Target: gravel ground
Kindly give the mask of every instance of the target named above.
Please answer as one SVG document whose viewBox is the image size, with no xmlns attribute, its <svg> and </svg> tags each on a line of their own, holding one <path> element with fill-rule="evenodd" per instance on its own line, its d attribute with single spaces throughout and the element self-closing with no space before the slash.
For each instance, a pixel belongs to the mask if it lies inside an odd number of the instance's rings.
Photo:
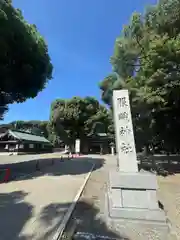
<svg viewBox="0 0 180 240">
<path fill-rule="evenodd" d="M 73 160 L 62 162 L 58 160 L 55 164 L 43 169 L 40 171 L 22 175 L 21 178 L 16 178 L 9 182 L 0 184 L 0 240 L 52 240 L 66 213 L 85 180 L 87 175 L 92 167 L 91 163 L 86 162 L 86 158 L 84 161 Z"/>
<path fill-rule="evenodd" d="M 115 163 L 115 159 L 110 156 L 105 156 L 106 162 L 102 168 L 98 169 L 92 173 L 90 178 L 82 195 L 69 222 L 62 239 L 76 239 L 80 240 L 87 239 L 106 239 L 113 240 L 111 239 L 128 240 L 151 240 L 155 239 L 164 240 L 173 240 L 180 239 L 175 236 L 175 234 L 168 233 L 164 226 L 159 226 L 151 224 L 145 224 L 133 222 L 124 221 L 118 222 L 113 225 L 107 221 L 107 218 L 105 214 L 105 194 L 107 187 L 108 171 L 113 167 Z M 164 178 L 160 177 L 158 180 L 160 187 L 158 194 L 159 200 L 163 202 L 164 207 L 167 214 L 170 219 L 172 226 L 172 231 L 176 232 L 179 231 L 180 233 L 180 215 L 176 208 L 180 207 L 180 188 L 175 185 L 172 189 L 172 185 L 174 185 L 173 181 L 169 182 L 170 177 Z M 174 193 L 176 192 L 177 197 L 179 196 L 178 200 L 174 200 L 175 196 Z M 180 180 L 177 184 L 180 185 Z M 179 220 L 179 226 L 177 225 Z M 175 215 L 177 217 L 172 217 Z"/>
<path fill-rule="evenodd" d="M 170 175 L 167 177 L 158 177 L 158 186 L 159 184 L 158 198 L 162 201 L 164 205 L 165 211 L 171 224 L 171 228 L 173 233 L 177 235 L 177 239 L 180 239 L 180 174 L 176 174 L 174 175 Z"/>
</svg>

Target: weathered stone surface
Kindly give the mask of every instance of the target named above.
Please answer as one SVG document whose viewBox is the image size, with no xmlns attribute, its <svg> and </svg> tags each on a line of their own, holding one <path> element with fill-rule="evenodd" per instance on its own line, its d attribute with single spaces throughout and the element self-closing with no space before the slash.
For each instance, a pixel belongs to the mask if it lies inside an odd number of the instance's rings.
<svg viewBox="0 0 180 240">
<path fill-rule="evenodd" d="M 122 191 L 121 189 L 122 195 L 122 200 L 123 204 L 122 204 L 124 208 L 144 208 L 148 208 L 148 195 L 146 190 L 129 190 L 123 189 Z"/>
<path fill-rule="evenodd" d="M 113 218 L 117 218 L 138 219 L 152 221 L 160 221 L 165 223 L 166 221 L 165 213 L 159 208 L 158 201 L 156 195 L 156 191 L 157 185 L 156 178 L 153 174 L 143 173 L 123 173 L 114 171 L 109 174 L 109 179 L 110 179 L 109 183 L 108 198 L 109 203 L 108 204 L 108 209 L 109 215 Z"/>
<path fill-rule="evenodd" d="M 166 225 L 166 219 L 163 211 L 161 210 L 140 209 L 136 208 L 113 208 L 109 201 L 109 209 L 110 209 L 109 213 L 109 217 L 110 217 L 113 219 L 119 219 L 134 220 L 151 221 L 155 223 L 156 222 Z M 145 225 L 145 222 L 144 223 Z"/>
<path fill-rule="evenodd" d="M 149 198 L 148 202 L 149 206 L 148 205 L 149 209 L 157 209 L 159 206 L 157 195 L 157 191 L 153 190 L 148 190 L 148 200 Z"/>
<path fill-rule="evenodd" d="M 110 172 L 109 176 L 107 204 L 107 208 L 108 216 L 114 219 L 124 219 L 135 220 L 152 221 L 161 223 L 166 225 L 166 220 L 165 213 L 159 207 L 158 202 L 156 196 L 156 191 L 158 187 L 156 177 L 154 174 L 144 172 L 138 172 L 138 166 L 135 145 L 131 113 L 128 92 L 128 90 L 117 90 L 113 92 L 113 97 L 114 117 L 116 137 L 116 146 L 118 154 L 118 162 L 119 170 L 118 172 L 114 170 Z"/>
<path fill-rule="evenodd" d="M 146 172 L 141 173 L 124 173 L 111 170 L 109 174 L 109 180 L 111 188 L 115 187 L 116 188 L 120 188 L 139 189 L 157 189 L 157 183 L 156 176 L 157 175 Z"/>
<path fill-rule="evenodd" d="M 112 203 L 112 207 L 115 208 L 120 207 L 121 209 L 122 205 L 122 192 L 118 189 L 111 189 L 111 195 Z"/>
<path fill-rule="evenodd" d="M 134 138 L 132 122 L 130 106 L 128 92 L 128 90 L 115 90 L 117 91 L 113 91 L 113 97 L 114 119 L 115 124 L 116 140 L 116 148 L 118 153 L 118 157 L 120 169 L 120 171 L 125 172 L 138 172 L 138 166 L 137 162 L 135 145 Z"/>
</svg>

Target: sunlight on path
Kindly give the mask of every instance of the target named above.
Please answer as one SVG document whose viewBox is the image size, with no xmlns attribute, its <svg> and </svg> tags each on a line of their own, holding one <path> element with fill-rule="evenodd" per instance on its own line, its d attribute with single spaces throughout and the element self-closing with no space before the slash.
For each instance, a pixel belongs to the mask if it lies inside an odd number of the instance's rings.
<svg viewBox="0 0 180 240">
<path fill-rule="evenodd" d="M 61 221 L 63 216 L 74 198 L 77 192 L 83 183 L 88 172 L 77 175 L 68 175 L 68 174 L 57 176 L 49 176 L 47 175 L 36 178 L 26 180 L 16 181 L 0 185 L 0 222 L 2 223 L 0 227 L 1 236 L 1 240 L 11 239 L 12 240 L 16 239 L 23 240 L 33 239 L 34 240 L 44 240 L 51 239 Z"/>
</svg>

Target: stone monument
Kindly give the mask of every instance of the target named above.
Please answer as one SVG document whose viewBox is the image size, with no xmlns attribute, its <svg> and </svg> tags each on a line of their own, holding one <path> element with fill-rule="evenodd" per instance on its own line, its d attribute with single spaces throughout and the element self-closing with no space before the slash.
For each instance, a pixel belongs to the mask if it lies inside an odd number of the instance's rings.
<svg viewBox="0 0 180 240">
<path fill-rule="evenodd" d="M 109 176 L 109 184 L 107 198 L 107 203 L 109 217 L 113 219 L 120 219 L 143 220 L 161 222 L 165 223 L 166 219 L 164 211 L 160 209 L 156 195 L 157 188 L 157 184 L 156 175 L 151 173 L 138 171 L 138 166 L 135 145 L 133 129 L 130 106 L 129 99 L 128 90 L 114 90 L 113 93 L 113 101 L 114 117 L 116 137 L 116 148 L 118 155 L 118 164 L 119 168 L 118 170 L 110 171 Z"/>
</svg>

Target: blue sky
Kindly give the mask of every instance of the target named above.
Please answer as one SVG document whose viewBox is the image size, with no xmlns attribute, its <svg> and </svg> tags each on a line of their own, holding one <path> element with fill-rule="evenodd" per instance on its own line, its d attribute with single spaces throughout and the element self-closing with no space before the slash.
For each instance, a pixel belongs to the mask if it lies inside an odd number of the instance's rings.
<svg viewBox="0 0 180 240">
<path fill-rule="evenodd" d="M 25 103 L 11 105 L 9 111 L 5 117 L 4 122 L 8 122 L 16 120 L 47 120 L 49 116 L 51 102 L 57 98 L 70 98 L 73 96 L 94 96 L 100 100 L 100 91 L 98 87 L 98 82 L 102 80 L 107 74 L 111 72 L 111 66 L 109 62 L 110 57 L 113 53 L 115 39 L 119 35 L 124 24 L 127 24 L 133 11 L 143 12 L 145 7 L 150 4 L 155 4 L 158 0 L 67 0 L 13 0 L 13 5 L 17 8 L 21 9 L 25 18 L 28 22 L 36 24 L 37 28 L 46 40 L 54 68 L 53 74 L 53 78 L 48 84 L 46 89 L 42 92 L 34 99 L 27 100 Z"/>
</svg>

